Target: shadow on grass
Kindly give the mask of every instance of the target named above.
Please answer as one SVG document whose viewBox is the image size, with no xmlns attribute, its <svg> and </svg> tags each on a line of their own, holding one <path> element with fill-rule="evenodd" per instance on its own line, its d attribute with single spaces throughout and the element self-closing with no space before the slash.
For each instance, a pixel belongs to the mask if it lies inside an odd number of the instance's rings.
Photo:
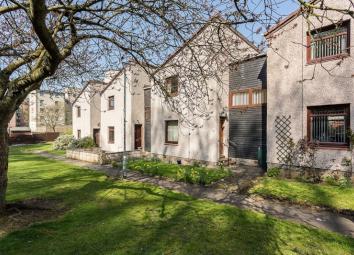
<svg viewBox="0 0 354 255">
<path fill-rule="evenodd" d="M 354 240 L 347 238 L 274 219 L 265 215 L 244 211 L 231 206 L 221 205 L 206 201 L 193 199 L 182 194 L 176 193 L 147 184 L 109 180 L 99 173 L 51 161 L 37 163 L 38 170 L 33 165 L 29 173 L 19 161 L 11 165 L 10 169 L 16 177 L 10 184 L 11 196 L 15 199 L 37 196 L 49 197 L 63 200 L 72 209 L 66 214 L 51 222 L 36 224 L 28 228 L 11 233 L 0 240 L 0 254 L 115 254 L 273 254 L 287 254 L 291 253 L 310 254 L 322 253 L 335 254 L 354 254 Z"/>
</svg>

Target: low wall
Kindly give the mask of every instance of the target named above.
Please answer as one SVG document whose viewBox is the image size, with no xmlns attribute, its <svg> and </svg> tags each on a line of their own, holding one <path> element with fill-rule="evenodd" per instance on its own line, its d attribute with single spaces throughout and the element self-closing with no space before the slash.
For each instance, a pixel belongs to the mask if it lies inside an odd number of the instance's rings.
<svg viewBox="0 0 354 255">
<path fill-rule="evenodd" d="M 146 157 L 153 158 L 157 158 L 164 162 L 169 163 L 179 164 L 179 163 L 183 165 L 194 165 L 192 164 L 197 163 L 200 165 L 207 167 L 215 167 L 219 164 L 217 162 L 213 162 L 207 161 L 198 160 L 186 158 L 173 156 L 160 154 L 152 153 L 148 153 L 147 152 Z"/>
<path fill-rule="evenodd" d="M 104 164 L 109 164 L 113 161 L 121 162 L 123 159 L 123 152 L 114 152 L 116 153 L 103 152 L 102 157 L 101 163 Z M 126 154 L 128 158 L 133 158 L 146 157 L 146 153 L 141 151 L 127 151 Z"/>
<path fill-rule="evenodd" d="M 47 132 L 49 133 L 31 133 L 25 132 L 23 133 L 19 132 L 15 132 L 17 133 L 12 133 L 9 138 L 9 144 L 31 144 L 44 142 L 53 141 L 59 136 L 59 133 Z"/>
<path fill-rule="evenodd" d="M 123 160 L 123 152 L 110 153 L 108 152 L 103 151 L 98 148 L 93 148 L 91 149 L 81 149 L 67 150 L 66 153 L 66 157 L 68 158 L 80 160 L 88 162 L 95 163 L 103 165 L 105 164 L 109 164 L 113 161 L 115 161 L 119 162 Z M 133 151 L 131 152 L 126 152 L 128 158 L 131 158 L 144 157 L 143 152 L 137 151 Z"/>
<path fill-rule="evenodd" d="M 281 177 L 294 179 L 301 176 L 307 178 L 305 177 L 309 177 L 315 173 L 318 177 L 319 176 L 323 181 L 326 176 L 330 176 L 345 177 L 351 179 L 352 183 L 354 183 L 354 176 L 352 168 L 352 166 L 348 166 L 340 169 L 323 169 L 315 168 L 313 169 L 301 167 L 284 167 L 278 164 L 271 163 L 273 164 L 268 163 L 268 170 L 272 168 L 276 167 L 281 169 Z"/>
<path fill-rule="evenodd" d="M 86 149 L 77 149 L 73 150 L 66 150 L 66 156 L 67 158 L 80 160 L 93 163 L 101 163 L 101 160 L 102 156 L 100 151 L 99 150 L 91 149 L 90 150 Z"/>
</svg>

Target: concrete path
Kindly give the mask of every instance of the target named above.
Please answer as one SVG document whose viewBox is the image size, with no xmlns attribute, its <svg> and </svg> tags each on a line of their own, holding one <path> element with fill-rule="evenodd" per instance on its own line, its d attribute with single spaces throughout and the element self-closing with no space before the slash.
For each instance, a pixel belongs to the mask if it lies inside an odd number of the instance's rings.
<svg viewBox="0 0 354 255">
<path fill-rule="evenodd" d="M 297 205 L 282 201 L 267 199 L 257 196 L 240 194 L 237 189 L 231 188 L 233 185 L 217 185 L 210 187 L 204 187 L 197 185 L 192 185 L 187 183 L 175 182 L 161 178 L 153 177 L 144 175 L 138 172 L 129 171 L 126 178 L 129 180 L 152 184 L 168 189 L 184 193 L 197 198 L 208 199 L 219 203 L 230 204 L 238 207 L 263 213 L 282 219 L 293 221 L 310 226 L 340 233 L 354 238 L 354 217 L 334 213 L 323 208 L 317 207 L 310 207 Z M 78 166 L 85 167 L 103 172 L 109 176 L 117 176 L 117 169 L 114 169 L 108 165 L 104 166 L 76 160 L 68 159 L 63 156 L 58 156 L 44 152 L 38 152 L 39 155 L 49 158 L 59 160 Z"/>
</svg>

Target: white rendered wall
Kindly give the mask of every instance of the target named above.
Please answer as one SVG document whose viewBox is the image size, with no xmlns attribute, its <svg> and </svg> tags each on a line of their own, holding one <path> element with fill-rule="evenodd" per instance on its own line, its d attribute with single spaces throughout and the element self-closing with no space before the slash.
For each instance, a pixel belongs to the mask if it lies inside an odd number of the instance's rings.
<svg viewBox="0 0 354 255">
<path fill-rule="evenodd" d="M 306 21 L 300 16 L 295 19 L 274 33 L 269 41 L 272 44 L 267 53 L 268 97 L 267 108 L 267 159 L 268 163 L 279 163 L 277 159 L 277 149 L 275 131 L 275 118 L 282 115 L 291 116 L 291 133 L 292 137 L 295 142 L 307 136 L 307 106 L 315 106 L 339 104 L 350 104 L 351 122 L 351 129 L 354 129 L 354 67 L 353 50 L 349 57 L 325 62 L 315 65 L 306 63 L 306 48 L 301 45 L 306 45 Z M 316 155 L 316 167 L 326 169 L 342 169 L 341 163 L 344 158 L 350 158 L 352 153 L 347 149 L 330 149 L 320 148 Z M 328 12 L 328 14 L 334 21 L 342 19 L 345 20 L 350 19 L 351 35 L 351 40 L 350 45 L 354 46 L 354 21 L 348 16 L 344 16 L 336 12 Z M 327 0 L 326 3 L 332 7 L 347 7 L 345 6 L 340 6 L 341 1 Z M 321 27 L 320 23 L 315 19 L 311 21 L 317 27 Z M 323 25 L 332 24 L 326 19 Z M 330 75 L 328 70 L 332 70 Z"/>
</svg>

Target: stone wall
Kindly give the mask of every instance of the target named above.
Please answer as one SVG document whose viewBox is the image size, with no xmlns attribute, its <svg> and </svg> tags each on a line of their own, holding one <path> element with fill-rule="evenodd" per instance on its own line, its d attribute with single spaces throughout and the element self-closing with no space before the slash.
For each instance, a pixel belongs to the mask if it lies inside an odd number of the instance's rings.
<svg viewBox="0 0 354 255">
<path fill-rule="evenodd" d="M 66 157 L 68 158 L 80 160 L 88 162 L 100 164 L 102 165 L 109 164 L 113 161 L 121 162 L 123 159 L 123 152 L 110 153 L 108 152 L 103 151 L 98 148 L 93 148 L 91 149 L 81 149 L 67 150 L 66 153 Z M 130 152 L 127 152 L 127 154 L 128 158 L 132 158 L 145 157 L 144 153 L 140 151 L 134 151 Z"/>
<path fill-rule="evenodd" d="M 293 179 L 297 178 L 301 176 L 307 178 L 305 177 L 310 177 L 314 173 L 321 178 L 322 182 L 324 180 L 326 176 L 346 177 L 347 178 L 351 179 L 352 183 L 354 183 L 354 177 L 352 167 L 354 166 L 348 166 L 346 165 L 341 168 L 337 169 L 324 169 L 316 168 L 294 167 L 296 166 L 288 167 L 284 167 L 280 165 L 275 163 L 271 164 L 268 163 L 268 170 L 276 167 L 281 169 L 280 176 L 283 178 L 289 178 Z"/>
<path fill-rule="evenodd" d="M 98 150 L 97 149 L 95 150 L 89 149 L 91 150 L 83 149 L 77 149 L 73 150 L 67 150 L 66 153 L 66 157 L 68 158 L 80 160 L 93 163 L 99 163 L 101 164 L 102 153 Z"/>
</svg>

